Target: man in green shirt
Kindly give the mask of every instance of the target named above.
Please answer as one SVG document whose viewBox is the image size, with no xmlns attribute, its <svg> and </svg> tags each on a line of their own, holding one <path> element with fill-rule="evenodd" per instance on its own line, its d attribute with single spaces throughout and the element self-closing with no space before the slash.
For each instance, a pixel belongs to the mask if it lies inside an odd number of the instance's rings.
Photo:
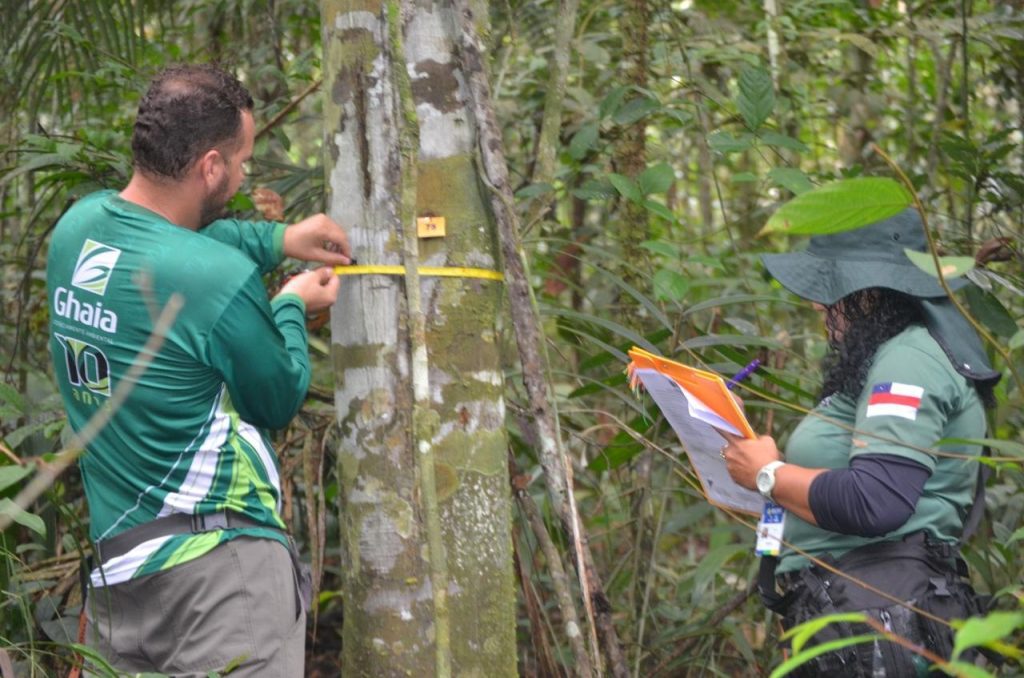
<svg viewBox="0 0 1024 678">
<path fill-rule="evenodd" d="M 208 65 L 168 68 L 155 79 L 140 105 L 132 140 L 135 172 L 124 191 L 101 191 L 80 199 L 61 219 L 54 230 L 46 266 L 55 375 L 73 428 L 78 432 L 122 384 L 152 332 L 158 312 L 175 294 L 184 302 L 162 344 L 124 402 L 82 455 L 80 465 L 90 510 L 90 533 L 95 546 L 88 606 L 89 640 L 118 670 L 200 676 L 239 660 L 233 675 L 289 676 L 302 675 L 305 618 L 289 542 L 280 514 L 279 465 L 265 430 L 284 427 L 303 404 L 310 377 L 304 314 L 331 307 L 338 293 L 339 279 L 328 266 L 294 276 L 270 301 L 260 278 L 288 256 L 333 265 L 350 264 L 348 239 L 340 226 L 321 214 L 291 225 L 217 218 L 243 181 L 254 143 L 253 100 L 236 78 Z"/>
</svg>

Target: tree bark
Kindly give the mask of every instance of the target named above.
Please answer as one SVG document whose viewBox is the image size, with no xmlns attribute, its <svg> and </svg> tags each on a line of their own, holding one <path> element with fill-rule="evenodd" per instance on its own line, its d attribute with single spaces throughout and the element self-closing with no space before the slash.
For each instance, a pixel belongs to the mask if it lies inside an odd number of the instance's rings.
<svg viewBox="0 0 1024 678">
<path fill-rule="evenodd" d="M 473 277 L 429 277 L 419 273 L 419 265 L 497 269 L 498 255 L 493 220 L 481 192 L 472 157 L 477 133 L 465 108 L 464 77 L 452 56 L 454 18 L 446 3 L 322 0 L 326 150 L 330 214 L 347 228 L 359 265 L 402 265 L 406 275 L 346 274 L 331 319 L 336 404 L 341 442 L 338 450 L 344 611 L 343 666 L 347 675 L 512 675 L 516 674 L 515 610 L 502 371 L 498 347 L 501 286 L 497 281 Z M 445 237 L 417 238 L 415 217 L 445 217 Z"/>
</svg>

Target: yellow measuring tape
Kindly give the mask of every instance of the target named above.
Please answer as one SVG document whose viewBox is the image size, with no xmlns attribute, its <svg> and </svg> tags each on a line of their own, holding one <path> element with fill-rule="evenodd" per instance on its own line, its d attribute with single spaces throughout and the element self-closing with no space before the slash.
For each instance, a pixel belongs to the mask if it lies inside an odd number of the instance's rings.
<svg viewBox="0 0 1024 678">
<path fill-rule="evenodd" d="M 501 272 L 481 268 L 461 267 L 440 267 L 422 266 L 418 268 L 419 274 L 423 276 L 442 277 L 474 278 L 501 281 L 505 278 Z M 405 267 L 400 265 L 352 265 L 350 266 L 334 266 L 334 272 L 338 275 L 405 275 Z"/>
</svg>

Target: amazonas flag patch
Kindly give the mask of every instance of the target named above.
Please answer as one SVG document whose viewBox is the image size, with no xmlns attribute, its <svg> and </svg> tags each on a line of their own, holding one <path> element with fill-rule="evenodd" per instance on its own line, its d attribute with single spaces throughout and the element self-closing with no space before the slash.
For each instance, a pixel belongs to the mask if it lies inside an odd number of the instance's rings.
<svg viewBox="0 0 1024 678">
<path fill-rule="evenodd" d="M 874 385 L 871 390 L 865 415 L 866 417 L 881 416 L 897 416 L 915 421 L 924 391 L 922 387 L 895 382 L 887 382 Z"/>
</svg>

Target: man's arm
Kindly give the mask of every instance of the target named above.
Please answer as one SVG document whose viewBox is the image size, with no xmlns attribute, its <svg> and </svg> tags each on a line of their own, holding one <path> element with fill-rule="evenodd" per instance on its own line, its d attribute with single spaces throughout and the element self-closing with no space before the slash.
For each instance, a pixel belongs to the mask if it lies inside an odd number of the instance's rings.
<svg viewBox="0 0 1024 678">
<path fill-rule="evenodd" d="M 222 375 L 235 408 L 246 422 L 264 428 L 283 428 L 299 410 L 305 398 L 310 379 L 305 312 L 323 309 L 333 304 L 339 288 L 339 280 L 328 267 L 298 275 L 288 282 L 277 297 L 268 304 L 264 288 L 257 272 L 253 272 L 211 330 L 208 346 L 210 364 Z"/>
<path fill-rule="evenodd" d="M 290 225 L 274 222 L 255 222 L 230 219 L 217 220 L 202 229 L 201 233 L 240 250 L 254 262 L 262 274 L 271 271 L 287 256 L 306 261 L 313 261 L 331 265 L 348 265 L 350 261 L 350 248 L 346 234 L 342 227 L 324 214 L 317 214 Z"/>
</svg>

